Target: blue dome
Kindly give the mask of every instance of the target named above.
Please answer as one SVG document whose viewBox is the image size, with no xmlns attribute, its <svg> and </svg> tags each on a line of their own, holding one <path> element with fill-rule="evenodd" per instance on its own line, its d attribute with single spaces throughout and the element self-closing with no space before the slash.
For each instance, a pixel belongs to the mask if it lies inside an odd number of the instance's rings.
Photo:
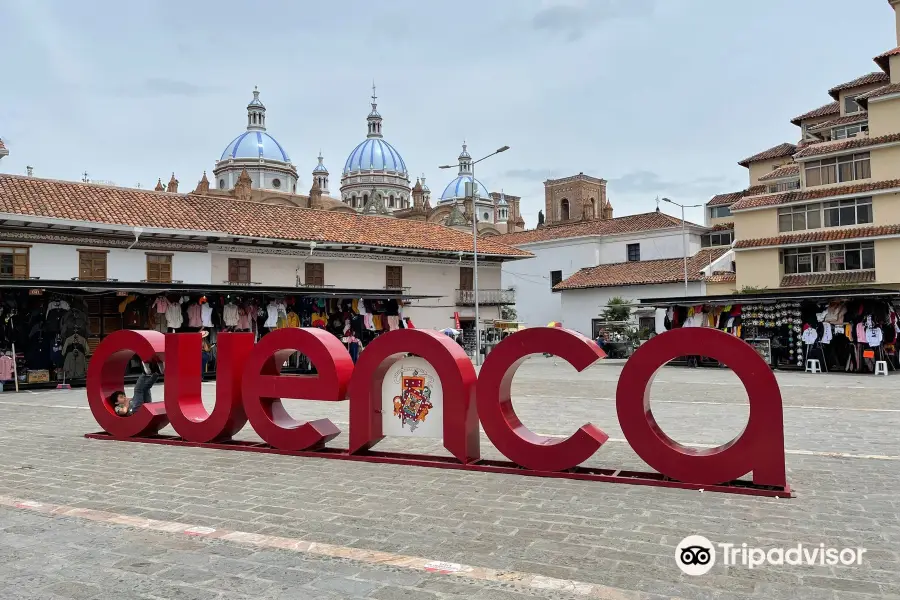
<svg viewBox="0 0 900 600">
<path fill-rule="evenodd" d="M 465 198 L 465 183 L 473 180 L 472 175 L 460 175 L 448 184 L 441 195 L 440 202 L 448 201 L 459 198 Z M 485 199 L 490 199 L 491 197 L 487 189 L 482 182 L 475 180 L 480 198 Z"/>
<path fill-rule="evenodd" d="M 226 148 L 222 154 L 220 160 L 225 160 L 231 158 L 242 159 L 242 158 L 275 160 L 285 162 L 290 162 L 290 158 L 282 147 L 274 138 L 264 131 L 246 131 L 235 138 Z"/>
<path fill-rule="evenodd" d="M 344 175 L 356 172 L 373 170 L 380 171 L 392 171 L 407 175 L 407 168 L 403 159 L 394 147 L 382 138 L 372 138 L 365 140 L 357 146 L 349 156 L 342 171 Z"/>
</svg>

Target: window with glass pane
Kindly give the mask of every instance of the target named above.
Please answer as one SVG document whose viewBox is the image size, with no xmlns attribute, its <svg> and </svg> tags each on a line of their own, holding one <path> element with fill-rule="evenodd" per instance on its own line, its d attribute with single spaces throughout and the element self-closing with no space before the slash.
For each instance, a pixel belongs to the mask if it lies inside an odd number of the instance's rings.
<svg viewBox="0 0 900 600">
<path fill-rule="evenodd" d="M 807 186 L 814 186 L 830 184 L 837 182 L 837 160 L 832 158 L 808 163 L 805 168 L 806 180 Z"/>
<path fill-rule="evenodd" d="M 821 209 L 822 205 L 819 203 L 807 205 L 806 206 L 807 229 L 816 229 L 822 227 L 821 220 Z"/>
<path fill-rule="evenodd" d="M 730 207 L 726 206 L 719 206 L 710 208 L 710 218 L 722 218 L 727 217 L 731 215 Z"/>
<path fill-rule="evenodd" d="M 843 182 L 850 181 L 854 179 L 853 159 L 851 155 L 847 157 L 842 157 L 838 159 L 838 181 Z"/>
<path fill-rule="evenodd" d="M 846 114 L 853 114 L 861 111 L 862 107 L 856 102 L 856 95 L 849 95 L 844 97 L 844 108 Z"/>
<path fill-rule="evenodd" d="M 778 223 L 780 232 L 786 232 L 793 231 L 793 223 L 791 209 L 789 208 L 782 208 L 778 210 Z"/>
<path fill-rule="evenodd" d="M 867 153 L 854 154 L 854 175 L 855 179 L 866 179 L 871 177 L 870 162 L 870 154 Z"/>
<path fill-rule="evenodd" d="M 872 223 L 873 221 L 872 198 L 861 198 L 856 200 L 856 224 Z"/>
<path fill-rule="evenodd" d="M 627 261 L 632 262 L 636 261 L 640 261 L 640 243 L 635 243 L 633 244 L 627 244 L 626 247 Z"/>
<path fill-rule="evenodd" d="M 874 242 L 861 243 L 861 253 L 862 269 L 875 269 L 874 250 Z"/>
</svg>

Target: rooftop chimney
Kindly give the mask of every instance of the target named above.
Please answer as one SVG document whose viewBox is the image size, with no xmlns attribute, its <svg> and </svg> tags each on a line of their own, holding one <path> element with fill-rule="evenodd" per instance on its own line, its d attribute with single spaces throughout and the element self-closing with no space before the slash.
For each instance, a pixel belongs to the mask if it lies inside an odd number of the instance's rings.
<svg viewBox="0 0 900 600">
<path fill-rule="evenodd" d="M 33 167 L 31 166 L 26 166 L 26 172 L 28 177 L 32 177 L 33 175 Z"/>
</svg>

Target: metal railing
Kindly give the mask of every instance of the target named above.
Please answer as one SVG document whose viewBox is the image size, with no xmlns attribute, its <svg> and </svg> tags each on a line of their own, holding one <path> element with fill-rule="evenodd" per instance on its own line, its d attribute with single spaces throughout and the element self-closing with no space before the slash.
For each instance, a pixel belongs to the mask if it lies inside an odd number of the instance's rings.
<svg viewBox="0 0 900 600">
<path fill-rule="evenodd" d="M 478 293 L 480 305 L 510 305 L 515 304 L 515 290 L 511 289 L 479 289 Z M 475 294 L 474 290 L 466 290 L 458 289 L 456 292 L 456 305 L 461 306 L 473 306 L 475 302 Z"/>
</svg>

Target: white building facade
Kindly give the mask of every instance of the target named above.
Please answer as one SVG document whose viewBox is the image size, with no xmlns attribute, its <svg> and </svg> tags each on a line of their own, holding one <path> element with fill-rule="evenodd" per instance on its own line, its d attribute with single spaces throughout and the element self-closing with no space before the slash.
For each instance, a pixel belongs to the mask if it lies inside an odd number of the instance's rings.
<svg viewBox="0 0 900 600">
<path fill-rule="evenodd" d="M 374 296 L 404 298 L 404 313 L 418 328 L 443 329 L 475 316 L 467 285 L 472 279 L 471 235 L 435 224 L 352 214 L 333 214 L 326 225 L 321 224 L 318 211 L 211 197 L 0 175 L 0 287 L 16 282 L 18 287 L 83 290 L 92 286 L 125 292 L 143 289 L 191 289 L 278 289 L 283 294 L 316 297 L 364 297 L 368 292 Z M 527 257 L 527 253 L 486 240 L 479 244 L 478 273 L 480 288 L 501 288 L 501 261 Z M 480 313 L 484 319 L 499 318 L 501 303 L 512 304 L 508 294 L 502 298 L 486 298 Z M 101 214 L 84 212 L 97 205 L 105 206 Z M 78 217 L 90 213 L 91 221 Z"/>
<path fill-rule="evenodd" d="M 552 321 L 560 321 L 568 328 L 574 316 L 573 312 L 579 305 L 573 300 L 568 307 L 564 305 L 562 293 L 552 290 L 555 286 L 583 269 L 600 265 L 677 258 L 684 256 L 686 244 L 689 257 L 701 250 L 702 238 L 708 229 L 688 222 L 683 236 L 680 219 L 658 212 L 609 219 L 560 225 L 499 236 L 494 239 L 532 253 L 535 257 L 505 265 L 502 269 L 502 287 L 515 289 L 517 319 L 529 326 L 542 326 Z M 596 318 L 599 309 L 594 306 L 588 311 Z M 577 330 L 589 334 L 591 328 Z"/>
</svg>

